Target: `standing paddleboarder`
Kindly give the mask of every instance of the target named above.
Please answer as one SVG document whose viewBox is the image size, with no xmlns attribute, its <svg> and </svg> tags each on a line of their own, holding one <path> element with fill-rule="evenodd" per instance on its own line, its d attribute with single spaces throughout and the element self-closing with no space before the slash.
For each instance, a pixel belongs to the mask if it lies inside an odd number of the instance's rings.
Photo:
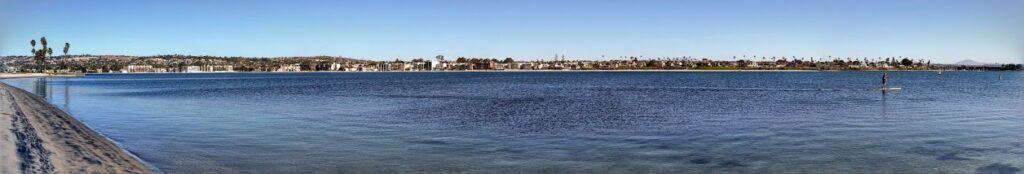
<svg viewBox="0 0 1024 174">
<path fill-rule="evenodd" d="M 882 90 L 887 90 L 887 89 L 888 74 L 887 73 L 883 73 L 882 82 Z"/>
</svg>

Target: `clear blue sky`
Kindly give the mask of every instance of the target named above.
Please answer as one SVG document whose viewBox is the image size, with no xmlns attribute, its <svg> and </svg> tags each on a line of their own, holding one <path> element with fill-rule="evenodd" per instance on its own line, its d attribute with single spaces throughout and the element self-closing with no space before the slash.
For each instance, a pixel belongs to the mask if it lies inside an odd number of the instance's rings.
<svg viewBox="0 0 1024 174">
<path fill-rule="evenodd" d="M 939 62 L 953 62 L 968 58 L 988 62 L 1022 62 L 1024 49 L 1024 0 L 670 0 L 408 0 L 339 1 L 317 0 L 89 0 L 0 0 L 0 55 L 28 55 L 28 41 L 45 35 L 53 43 L 72 42 L 72 54 L 111 54 L 136 55 L 176 54 L 265 57 L 322 55 L 341 56 L 379 60 L 408 59 L 435 55 L 529 59 L 549 59 L 559 52 L 571 58 L 613 58 L 642 55 L 646 58 L 690 56 L 726 59 L 744 55 L 773 56 L 850 56 L 857 57 L 900 56 L 929 57 Z"/>
</svg>

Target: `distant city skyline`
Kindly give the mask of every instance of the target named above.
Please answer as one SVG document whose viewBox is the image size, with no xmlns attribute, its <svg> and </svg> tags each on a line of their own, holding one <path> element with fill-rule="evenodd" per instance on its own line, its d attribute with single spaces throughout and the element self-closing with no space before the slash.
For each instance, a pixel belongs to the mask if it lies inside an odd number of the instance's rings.
<svg viewBox="0 0 1024 174">
<path fill-rule="evenodd" d="M 727 60 L 734 56 L 837 57 L 869 58 L 902 56 L 931 59 L 937 63 L 954 63 L 965 59 L 996 63 L 1022 63 L 1024 56 L 1024 0 L 959 0 L 853 1 L 772 0 L 680 1 L 643 0 L 639 1 L 528 0 L 514 1 L 430 0 L 426 1 L 331 1 L 307 0 L 289 1 L 251 0 L 201 1 L 197 0 L 157 1 L 100 0 L 96 1 L 22 1 L 0 0 L 0 55 L 29 55 L 29 41 L 45 35 L 52 45 L 71 43 L 71 54 L 124 55 L 142 56 L 171 54 L 256 57 L 307 56 L 327 55 L 373 60 L 432 58 L 436 55 L 497 58 L 512 57 L 518 60 L 552 59 L 553 55 L 562 54 L 571 59 L 582 58 L 604 60 L 630 56 L 659 57 L 709 57 Z"/>
</svg>

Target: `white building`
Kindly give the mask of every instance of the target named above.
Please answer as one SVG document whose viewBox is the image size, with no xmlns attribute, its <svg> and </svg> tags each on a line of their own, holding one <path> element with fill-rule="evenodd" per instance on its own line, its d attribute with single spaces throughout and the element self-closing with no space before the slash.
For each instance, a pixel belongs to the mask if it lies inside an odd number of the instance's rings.
<svg viewBox="0 0 1024 174">
<path fill-rule="evenodd" d="M 222 65 L 212 66 L 206 65 L 208 66 L 188 66 L 187 65 L 185 73 L 195 73 L 214 72 L 234 72 L 233 67 L 234 66 L 228 65 Z"/>
<path fill-rule="evenodd" d="M 160 68 L 153 68 L 152 66 L 146 65 L 130 65 L 120 70 L 123 73 L 155 73 L 160 72 L 158 73 L 166 72 L 166 69 Z"/>
<path fill-rule="evenodd" d="M 294 64 L 292 65 L 284 65 L 277 69 L 276 72 L 297 72 L 301 71 L 301 66 L 297 65 L 298 64 Z"/>
<path fill-rule="evenodd" d="M 331 67 L 330 68 L 331 71 L 340 71 L 344 70 L 343 65 L 344 64 L 336 63 L 332 63 Z"/>
</svg>

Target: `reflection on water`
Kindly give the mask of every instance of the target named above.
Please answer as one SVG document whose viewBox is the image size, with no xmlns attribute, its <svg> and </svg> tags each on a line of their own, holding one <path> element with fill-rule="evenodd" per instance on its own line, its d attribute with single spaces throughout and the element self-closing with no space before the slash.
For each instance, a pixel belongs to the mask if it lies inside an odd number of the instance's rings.
<svg viewBox="0 0 1024 174">
<path fill-rule="evenodd" d="M 32 93 L 40 96 L 57 106 L 63 109 L 70 108 L 70 104 L 71 100 L 70 91 L 71 86 L 65 85 L 69 78 L 24 78 L 20 79 L 4 79 L 3 82 L 24 89 L 30 89 Z M 64 89 L 61 91 L 56 91 L 58 96 L 54 96 L 53 85 L 49 85 L 55 81 L 59 83 L 58 87 Z"/>
<path fill-rule="evenodd" d="M 11 79 L 2 81 L 46 96 L 50 101 L 167 173 L 297 173 L 322 172 L 383 173 L 794 173 L 1014 173 L 1024 165 L 1024 117 L 1024 76 L 1019 73 L 991 72 L 984 73 L 950 72 L 939 78 L 932 73 L 894 72 L 890 81 L 904 90 L 885 94 L 878 90 L 878 72 L 750 73 L 643 73 L 368 73 L 96 75 L 81 78 L 37 80 Z"/>
<path fill-rule="evenodd" d="M 49 99 L 50 94 L 48 88 L 50 88 L 47 84 L 48 79 L 46 78 L 36 78 L 34 81 L 34 89 L 33 93 L 34 93 L 43 97 L 44 98 Z"/>
<path fill-rule="evenodd" d="M 63 108 L 70 108 L 70 94 L 69 96 L 70 89 L 69 91 L 70 86 L 68 85 L 62 85 L 64 90 L 63 91 Z"/>
</svg>

